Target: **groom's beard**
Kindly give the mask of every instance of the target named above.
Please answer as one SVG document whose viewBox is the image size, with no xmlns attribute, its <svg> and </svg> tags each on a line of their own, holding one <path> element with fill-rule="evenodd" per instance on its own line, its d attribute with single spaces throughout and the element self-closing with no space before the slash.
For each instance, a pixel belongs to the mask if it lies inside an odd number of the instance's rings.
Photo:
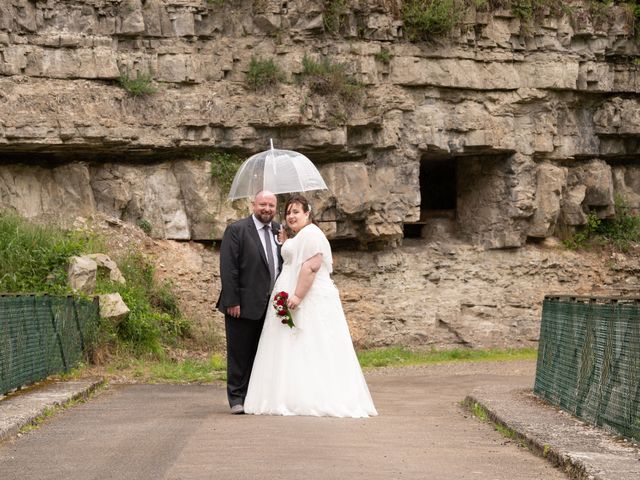
<svg viewBox="0 0 640 480">
<path fill-rule="evenodd" d="M 264 224 L 269 224 L 273 219 L 275 215 L 275 211 L 274 213 L 254 213 L 254 214 L 258 220 Z"/>
</svg>

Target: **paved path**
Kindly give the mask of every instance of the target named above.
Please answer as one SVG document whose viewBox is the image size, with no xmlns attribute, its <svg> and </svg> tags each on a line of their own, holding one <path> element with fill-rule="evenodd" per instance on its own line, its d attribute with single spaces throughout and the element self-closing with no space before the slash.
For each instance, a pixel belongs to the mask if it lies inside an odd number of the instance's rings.
<svg viewBox="0 0 640 480">
<path fill-rule="evenodd" d="M 87 402 L 65 410 L 30 433 L 12 438 L 0 444 L 0 476 L 1 480 L 90 479 L 133 479 L 140 480 L 217 479 L 450 479 L 566 479 L 564 474 L 513 441 L 505 439 L 488 424 L 471 417 L 460 403 L 475 387 L 492 386 L 527 388 L 533 384 L 534 362 L 483 363 L 453 364 L 368 372 L 367 377 L 380 417 L 359 420 L 327 418 L 235 416 L 229 415 L 223 385 L 113 385 Z"/>
</svg>

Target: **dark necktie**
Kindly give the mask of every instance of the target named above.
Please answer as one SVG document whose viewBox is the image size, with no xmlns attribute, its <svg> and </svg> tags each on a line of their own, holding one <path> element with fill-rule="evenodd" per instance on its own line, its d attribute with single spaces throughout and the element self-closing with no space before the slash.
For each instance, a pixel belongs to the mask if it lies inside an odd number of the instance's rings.
<svg viewBox="0 0 640 480">
<path fill-rule="evenodd" d="M 271 237 L 271 229 L 269 225 L 265 225 L 263 231 L 265 239 L 265 243 L 270 274 L 271 280 L 270 289 L 272 288 L 275 281 L 275 263 L 272 249 L 272 245 L 270 237 Z"/>
</svg>

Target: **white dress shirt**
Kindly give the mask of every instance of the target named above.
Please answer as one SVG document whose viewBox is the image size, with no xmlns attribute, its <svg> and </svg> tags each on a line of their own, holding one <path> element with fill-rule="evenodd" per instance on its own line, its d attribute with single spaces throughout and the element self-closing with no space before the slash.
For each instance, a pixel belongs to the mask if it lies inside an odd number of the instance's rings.
<svg viewBox="0 0 640 480">
<path fill-rule="evenodd" d="M 274 260 L 276 275 L 279 270 L 279 259 L 277 249 L 277 244 L 276 239 L 272 232 L 271 223 L 267 224 L 269 227 L 268 231 L 271 236 L 271 246 Z M 265 253 L 268 257 L 266 248 L 266 244 L 264 236 L 264 224 L 255 217 L 255 215 L 252 215 L 253 220 L 257 230 L 262 245 Z"/>
</svg>

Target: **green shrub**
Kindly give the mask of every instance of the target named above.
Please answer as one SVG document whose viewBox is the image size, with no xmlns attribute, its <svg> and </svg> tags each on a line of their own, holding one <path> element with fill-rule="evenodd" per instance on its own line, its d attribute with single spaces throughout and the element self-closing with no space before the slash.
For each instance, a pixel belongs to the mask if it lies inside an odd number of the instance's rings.
<svg viewBox="0 0 640 480">
<path fill-rule="evenodd" d="M 150 235 L 152 231 L 152 225 L 148 220 L 144 219 L 139 219 L 136 223 L 139 228 L 148 235 Z"/>
<path fill-rule="evenodd" d="M 568 239 L 564 241 L 566 247 L 572 249 L 578 249 L 583 248 L 593 243 L 604 245 L 610 245 L 615 248 L 622 250 L 628 249 L 631 243 L 636 243 L 640 241 L 640 216 L 633 213 L 630 208 L 622 198 L 618 196 L 615 201 L 615 216 L 611 218 L 600 219 L 594 211 L 588 213 L 586 224 L 581 229 Z"/>
<path fill-rule="evenodd" d="M 614 217 L 610 219 L 602 219 L 597 233 L 614 244 L 614 246 L 622 250 L 627 250 L 630 244 L 640 241 L 640 216 L 632 213 L 631 209 L 621 197 L 617 197 L 615 203 L 615 209 L 616 213 Z"/>
<path fill-rule="evenodd" d="M 535 0 L 512 0 L 511 3 L 511 12 L 518 18 L 523 21 L 528 23 L 532 21 L 534 16 L 534 11 L 537 1 Z"/>
<path fill-rule="evenodd" d="M 374 55 L 375 59 L 386 65 L 390 63 L 391 59 L 393 56 L 389 50 L 385 48 L 381 48 L 381 50 Z"/>
<path fill-rule="evenodd" d="M 309 87 L 311 91 L 317 94 L 325 96 L 334 95 L 340 98 L 344 103 L 348 104 L 357 103 L 360 99 L 363 86 L 352 77 L 346 73 L 346 65 L 340 63 L 332 62 L 329 57 L 323 56 L 319 62 L 305 55 L 303 58 L 303 69 L 302 76 L 303 80 Z"/>
<path fill-rule="evenodd" d="M 135 79 L 130 77 L 128 71 L 126 71 L 120 75 L 119 80 L 121 87 L 134 97 L 149 95 L 154 93 L 158 90 L 152 85 L 152 78 L 150 74 L 145 74 L 137 72 Z"/>
<path fill-rule="evenodd" d="M 128 315 L 112 332 L 111 337 L 125 343 L 134 353 L 139 354 L 151 353 L 157 356 L 161 355 L 163 351 L 163 344 L 174 343 L 177 338 L 189 336 L 190 332 L 190 324 L 181 314 L 174 296 L 171 290 L 171 284 L 166 282 L 161 285 L 157 285 L 154 276 L 154 268 L 148 260 L 140 253 L 130 253 L 119 260 L 118 264 L 126 280 L 126 284 L 122 284 L 105 280 L 98 283 L 97 289 L 100 293 L 119 292 L 123 300 L 130 310 Z M 108 325 L 104 327 L 109 329 Z"/>
<path fill-rule="evenodd" d="M 68 294 L 71 290 L 67 283 L 67 271 L 70 257 L 96 251 L 99 241 L 94 237 L 77 232 L 67 232 L 58 228 L 32 223 L 9 211 L 0 211 L 0 292 L 13 293 L 35 293 Z"/>
<path fill-rule="evenodd" d="M 83 232 L 67 231 L 57 227 L 35 224 L 24 219 L 12 212 L 0 211 L 0 293 L 46 293 L 54 295 L 65 295 L 73 293 L 67 282 L 67 272 L 70 257 L 89 253 L 106 252 L 104 241 L 98 237 Z M 105 342 L 123 343 L 131 350 L 137 353 L 152 353 L 160 355 L 163 349 L 162 345 L 175 342 L 177 338 L 190 336 L 191 325 L 181 314 L 170 283 L 156 284 L 153 267 L 140 253 L 132 253 L 117 262 L 126 280 L 126 284 L 111 282 L 106 274 L 98 270 L 96 294 L 119 292 L 130 310 L 129 316 L 117 326 L 102 323 L 99 341 Z"/>
<path fill-rule="evenodd" d="M 220 152 L 210 152 L 199 157 L 200 160 L 210 161 L 211 165 L 210 170 L 212 176 L 218 184 L 221 190 L 221 193 L 229 190 L 236 173 L 243 162 L 242 158 L 236 154 Z"/>
<path fill-rule="evenodd" d="M 284 80 L 285 76 L 281 69 L 273 60 L 274 59 L 263 60 L 252 57 L 250 62 L 249 69 L 246 75 L 246 79 L 248 87 L 253 90 L 265 90 L 276 85 Z"/>
<path fill-rule="evenodd" d="M 573 250 L 577 249 L 584 248 L 589 240 L 593 238 L 600 227 L 601 221 L 596 212 L 591 211 L 587 216 L 586 224 L 569 238 L 564 240 L 563 242 L 566 247 Z"/>
<path fill-rule="evenodd" d="M 169 280 L 165 280 L 161 285 L 157 285 L 152 291 L 150 297 L 150 301 L 153 306 L 161 311 L 161 312 L 169 314 L 173 316 L 180 316 L 180 311 L 177 300 L 173 291 L 173 283 Z M 182 332 L 180 335 L 186 334 L 188 332 Z"/>
<path fill-rule="evenodd" d="M 326 31 L 336 35 L 344 24 L 344 17 L 348 14 L 349 10 L 347 2 L 349 0 L 326 0 L 324 3 L 323 23 Z"/>
<path fill-rule="evenodd" d="M 461 21 L 466 11 L 467 6 L 464 0 L 409 0 L 403 5 L 402 13 L 405 29 L 407 36 L 410 40 L 417 40 L 424 39 L 435 36 L 441 36 L 450 33 Z"/>
</svg>

